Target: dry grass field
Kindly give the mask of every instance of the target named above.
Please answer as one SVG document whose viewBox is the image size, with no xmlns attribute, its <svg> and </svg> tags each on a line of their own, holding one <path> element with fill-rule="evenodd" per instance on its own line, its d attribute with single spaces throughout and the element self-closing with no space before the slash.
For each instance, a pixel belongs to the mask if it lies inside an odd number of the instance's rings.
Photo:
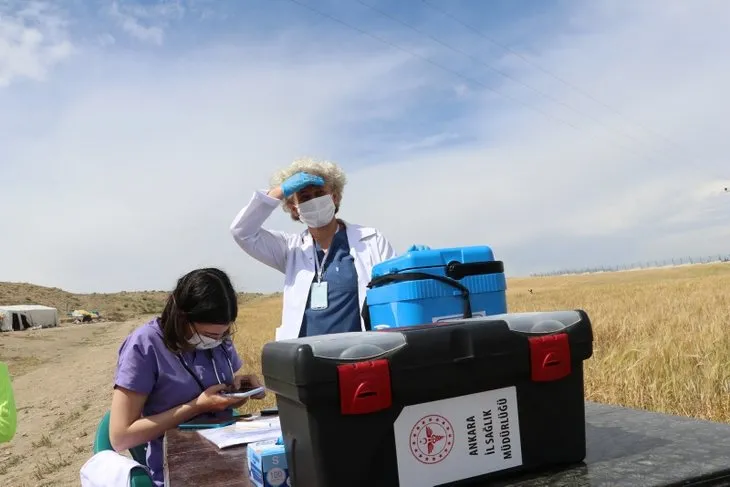
<svg viewBox="0 0 730 487">
<path fill-rule="evenodd" d="M 586 363 L 586 395 L 589 400 L 730 423 L 730 297 L 730 264 L 710 264 L 649 270 L 556 277 L 512 279 L 508 281 L 508 306 L 510 311 L 538 311 L 583 308 L 591 318 L 594 330 L 594 355 Z M 273 338 L 273 329 L 280 320 L 281 312 L 279 299 L 254 301 L 242 310 L 235 339 L 238 350 L 255 369 L 259 369 L 261 345 Z"/>
<path fill-rule="evenodd" d="M 594 401 L 724 422 L 730 422 L 730 312 L 730 264 L 719 264 L 588 275 L 514 280 L 510 282 L 509 303 L 510 311 L 582 308 L 590 315 L 594 329 L 594 356 L 586 362 L 586 398 Z"/>
<path fill-rule="evenodd" d="M 594 356 L 586 362 L 586 395 L 591 400 L 730 423 L 730 332 L 728 325 L 730 310 L 730 264 L 717 264 L 628 272 L 509 280 L 508 298 L 510 311 L 526 311 L 582 308 L 587 311 L 594 324 Z M 0 304 L 36 303 L 55 305 L 63 314 L 67 301 L 75 307 L 95 308 L 106 314 L 116 312 L 127 321 L 62 326 L 58 328 L 0 334 L 0 360 L 9 362 L 18 408 L 19 432 L 11 443 L 0 445 L 0 485 L 22 487 L 77 486 L 79 467 L 89 458 L 97 422 L 109 405 L 116 353 L 123 337 L 160 308 L 165 293 L 135 293 L 78 296 L 37 286 L 0 284 Z M 242 305 L 234 336 L 236 347 L 252 371 L 259 372 L 261 345 L 272 339 L 281 315 L 279 296 L 240 296 Z M 261 408 L 260 401 L 250 405 Z M 273 405 L 273 397 L 264 402 Z"/>
</svg>

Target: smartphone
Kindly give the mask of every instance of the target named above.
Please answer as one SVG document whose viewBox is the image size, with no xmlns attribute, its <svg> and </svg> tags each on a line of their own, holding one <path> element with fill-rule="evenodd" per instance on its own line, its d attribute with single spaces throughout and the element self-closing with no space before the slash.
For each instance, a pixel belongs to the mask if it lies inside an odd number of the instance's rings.
<svg viewBox="0 0 730 487">
<path fill-rule="evenodd" d="M 264 386 L 251 389 L 232 392 L 221 392 L 222 395 L 229 398 L 241 398 L 239 399 L 247 398 L 265 391 L 265 389 Z"/>
</svg>

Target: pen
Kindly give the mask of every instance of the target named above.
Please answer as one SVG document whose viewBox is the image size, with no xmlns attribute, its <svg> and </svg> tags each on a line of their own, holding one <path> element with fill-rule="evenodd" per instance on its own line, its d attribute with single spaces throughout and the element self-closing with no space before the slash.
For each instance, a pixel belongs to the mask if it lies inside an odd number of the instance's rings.
<svg viewBox="0 0 730 487">
<path fill-rule="evenodd" d="M 276 422 L 262 422 L 254 420 L 252 421 L 246 421 L 238 422 L 237 424 L 245 425 L 242 427 L 246 429 L 250 428 L 246 425 L 252 425 L 253 428 L 259 427 L 278 428 L 280 427 L 280 423 Z"/>
</svg>

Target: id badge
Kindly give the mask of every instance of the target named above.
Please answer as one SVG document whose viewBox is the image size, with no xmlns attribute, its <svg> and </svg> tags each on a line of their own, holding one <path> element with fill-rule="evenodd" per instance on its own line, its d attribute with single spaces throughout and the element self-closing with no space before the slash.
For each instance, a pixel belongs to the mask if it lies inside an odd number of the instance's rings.
<svg viewBox="0 0 730 487">
<path fill-rule="evenodd" d="M 326 281 L 321 282 L 316 282 L 312 283 L 311 290 L 311 296 L 310 303 L 311 309 L 316 310 L 320 310 L 328 308 L 328 286 Z"/>
</svg>

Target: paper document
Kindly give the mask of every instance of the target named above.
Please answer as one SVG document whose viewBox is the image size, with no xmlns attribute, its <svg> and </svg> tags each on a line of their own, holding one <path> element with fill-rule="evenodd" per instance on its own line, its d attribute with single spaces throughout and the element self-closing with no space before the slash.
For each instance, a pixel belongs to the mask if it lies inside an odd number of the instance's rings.
<svg viewBox="0 0 730 487">
<path fill-rule="evenodd" d="M 267 417 L 249 421 L 239 421 L 231 425 L 224 427 L 198 430 L 197 433 L 213 443 L 219 448 L 224 448 L 232 446 L 246 444 L 263 440 L 276 439 L 281 435 L 281 429 L 278 417 Z"/>
</svg>

